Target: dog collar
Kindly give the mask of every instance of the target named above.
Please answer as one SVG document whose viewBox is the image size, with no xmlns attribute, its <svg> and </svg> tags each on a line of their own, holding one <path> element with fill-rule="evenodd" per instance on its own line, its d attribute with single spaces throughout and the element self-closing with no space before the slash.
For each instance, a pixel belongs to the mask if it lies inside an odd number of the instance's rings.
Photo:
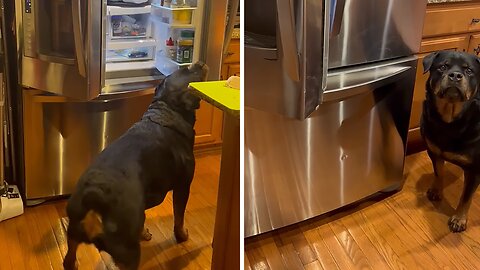
<svg viewBox="0 0 480 270">
<path fill-rule="evenodd" d="M 147 119 L 153 122 L 162 126 L 167 127 L 174 130 L 188 138 L 193 137 L 194 135 L 193 127 L 187 123 L 187 121 L 183 118 L 181 114 L 171 109 L 168 104 L 162 101 L 156 101 L 149 105 L 149 107 L 141 119 Z"/>
</svg>

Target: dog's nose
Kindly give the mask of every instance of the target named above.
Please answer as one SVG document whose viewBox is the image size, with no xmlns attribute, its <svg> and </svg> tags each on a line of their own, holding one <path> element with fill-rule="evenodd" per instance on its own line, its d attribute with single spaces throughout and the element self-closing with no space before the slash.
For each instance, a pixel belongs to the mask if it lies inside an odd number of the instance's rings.
<svg viewBox="0 0 480 270">
<path fill-rule="evenodd" d="M 456 82 L 461 81 L 463 78 L 464 77 L 462 73 L 458 72 L 451 72 L 450 74 L 449 72 L 449 76 L 448 74 L 450 80 Z"/>
</svg>

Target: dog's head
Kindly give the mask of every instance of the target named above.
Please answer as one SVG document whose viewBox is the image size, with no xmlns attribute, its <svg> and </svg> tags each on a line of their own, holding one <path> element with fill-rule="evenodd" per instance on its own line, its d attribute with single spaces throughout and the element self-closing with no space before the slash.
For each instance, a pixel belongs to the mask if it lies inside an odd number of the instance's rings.
<svg viewBox="0 0 480 270">
<path fill-rule="evenodd" d="M 202 81 L 206 80 L 208 72 L 208 66 L 200 61 L 187 67 L 181 68 L 165 78 L 156 88 L 155 91 L 154 100 L 160 100 L 165 102 L 176 111 L 183 112 L 191 112 L 200 107 L 200 98 L 192 94 L 188 89 L 189 83 Z"/>
<path fill-rule="evenodd" d="M 431 71 L 427 83 L 427 89 L 434 97 L 450 103 L 470 101 L 478 93 L 480 80 L 480 60 L 475 56 L 467 53 L 451 51 L 441 51 L 432 53 L 425 57 L 423 61 L 424 73 Z"/>
</svg>

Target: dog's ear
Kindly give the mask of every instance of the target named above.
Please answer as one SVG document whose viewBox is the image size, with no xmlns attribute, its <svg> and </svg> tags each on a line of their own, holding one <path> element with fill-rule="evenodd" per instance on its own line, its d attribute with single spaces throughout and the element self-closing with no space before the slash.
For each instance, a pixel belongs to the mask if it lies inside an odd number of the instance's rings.
<svg viewBox="0 0 480 270">
<path fill-rule="evenodd" d="M 163 93 L 164 89 L 165 87 L 166 89 L 166 78 L 162 80 L 156 87 L 154 93 L 154 99 L 156 100 L 160 98 Z"/>
<path fill-rule="evenodd" d="M 423 60 L 423 74 L 424 74 L 429 71 L 435 58 L 437 57 L 439 53 L 438 52 L 434 52 L 426 56 Z"/>
</svg>

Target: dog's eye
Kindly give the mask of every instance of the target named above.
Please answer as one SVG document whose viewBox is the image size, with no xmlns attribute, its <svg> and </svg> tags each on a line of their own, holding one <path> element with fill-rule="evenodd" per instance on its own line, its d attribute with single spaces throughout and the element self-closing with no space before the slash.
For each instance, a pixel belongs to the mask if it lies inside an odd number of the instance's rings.
<svg viewBox="0 0 480 270">
<path fill-rule="evenodd" d="M 440 65 L 440 70 L 443 71 L 447 70 L 447 66 L 446 65 L 442 65 L 441 67 Z"/>
<path fill-rule="evenodd" d="M 466 74 L 471 75 L 473 74 L 473 70 L 469 68 L 468 68 L 464 71 L 466 71 Z"/>
</svg>

